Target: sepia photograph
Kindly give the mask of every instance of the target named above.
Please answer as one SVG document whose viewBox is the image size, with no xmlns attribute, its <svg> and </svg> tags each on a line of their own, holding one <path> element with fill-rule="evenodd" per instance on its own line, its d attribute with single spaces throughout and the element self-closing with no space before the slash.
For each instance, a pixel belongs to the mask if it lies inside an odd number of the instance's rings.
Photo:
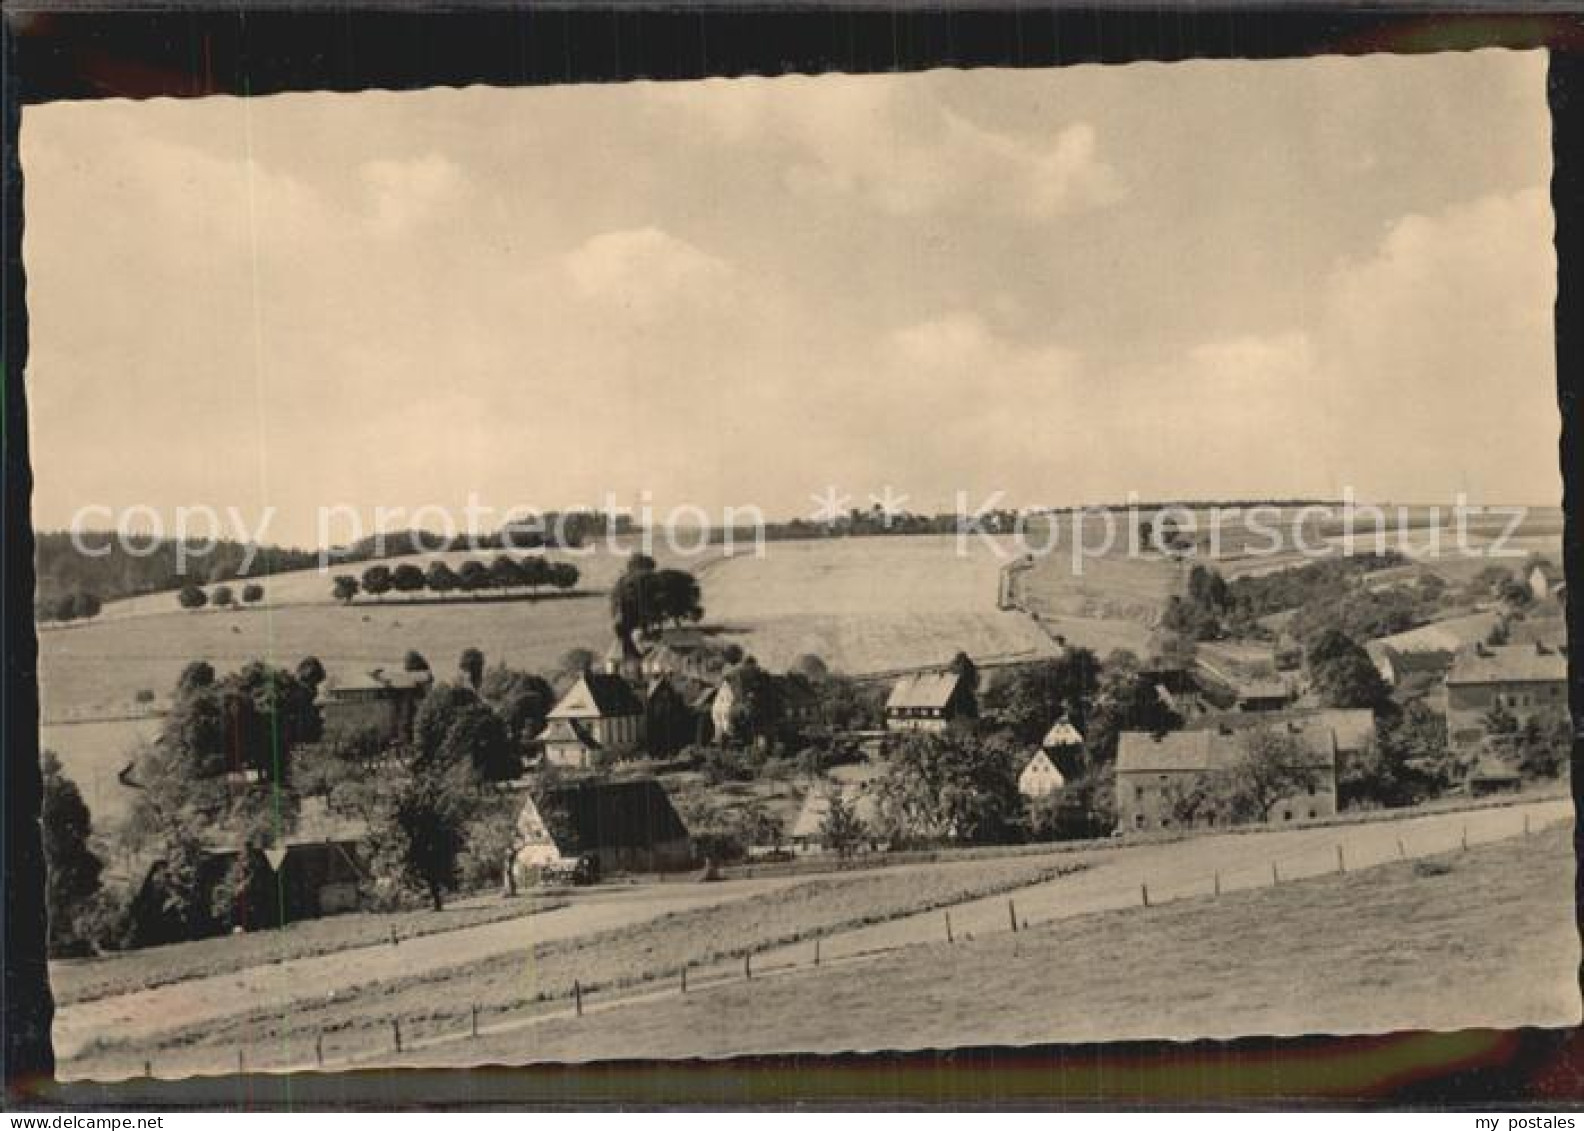
<svg viewBox="0 0 1584 1131">
<path fill-rule="evenodd" d="M 1551 134 L 1544 51 L 1473 52 L 406 90 L 60 101 L 21 113 L 40 738 L 56 1076 L 81 1081 L 1118 1042 L 1578 1026 L 1580 1017 L 1557 384 Z"/>
</svg>

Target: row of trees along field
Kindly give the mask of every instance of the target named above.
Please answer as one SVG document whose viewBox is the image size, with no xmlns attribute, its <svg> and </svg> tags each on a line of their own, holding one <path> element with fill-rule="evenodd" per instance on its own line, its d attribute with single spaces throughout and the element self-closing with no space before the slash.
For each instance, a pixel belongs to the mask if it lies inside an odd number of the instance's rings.
<svg viewBox="0 0 1584 1131">
<path fill-rule="evenodd" d="M 186 585 L 208 585 L 321 567 L 321 551 L 220 539 L 200 542 L 102 531 L 47 531 L 35 533 L 36 590 L 49 603 L 82 591 L 104 601 L 180 588 Z M 632 531 L 631 517 L 590 512 L 547 514 L 541 518 L 508 524 L 495 534 L 459 534 L 446 540 L 429 531 L 390 531 L 364 537 L 328 552 L 332 561 L 351 564 L 438 551 L 519 550 L 578 546 L 601 534 L 623 535 Z"/>
<path fill-rule="evenodd" d="M 436 560 L 425 569 L 414 563 L 401 563 L 393 567 L 382 564 L 370 566 L 360 576 L 338 575 L 332 581 L 332 595 L 341 603 L 351 603 L 361 592 L 380 600 L 390 592 L 410 595 L 426 590 L 442 597 L 456 591 L 473 595 L 486 592 L 508 592 L 525 589 L 534 594 L 547 585 L 561 592 L 575 588 L 581 575 L 572 563 L 530 554 L 516 559 L 502 553 L 488 563 L 470 558 L 455 568 L 443 560 Z"/>
<path fill-rule="evenodd" d="M 188 583 L 178 590 L 177 599 L 180 606 L 185 609 L 197 609 L 212 605 L 217 608 L 231 608 L 240 605 L 253 605 L 262 601 L 265 595 L 264 586 L 252 582 L 241 585 L 239 593 L 226 583 L 214 587 L 211 592 L 194 583 Z"/>
</svg>

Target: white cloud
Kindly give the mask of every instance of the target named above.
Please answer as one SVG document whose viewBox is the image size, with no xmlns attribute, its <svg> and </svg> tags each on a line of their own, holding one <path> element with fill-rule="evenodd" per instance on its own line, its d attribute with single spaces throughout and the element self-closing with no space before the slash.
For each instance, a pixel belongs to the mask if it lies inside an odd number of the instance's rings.
<svg viewBox="0 0 1584 1131">
<path fill-rule="evenodd" d="M 655 105 L 688 113 L 727 142 L 790 149 L 782 180 L 797 195 L 852 197 L 894 217 L 915 217 L 942 212 L 988 211 L 1011 217 L 1040 220 L 1110 204 L 1125 195 L 1120 175 L 1101 157 L 1096 129 L 1086 122 L 1071 123 L 1050 134 L 1027 136 L 993 130 L 951 109 L 928 83 L 899 84 L 882 76 L 821 76 L 817 82 L 799 77 L 770 80 L 735 80 L 650 93 Z"/>
<path fill-rule="evenodd" d="M 577 292 L 585 298 L 613 303 L 641 318 L 650 318 L 667 305 L 725 302 L 734 273 L 726 262 L 656 227 L 605 232 L 590 239 L 566 255 L 564 263 Z"/>
</svg>

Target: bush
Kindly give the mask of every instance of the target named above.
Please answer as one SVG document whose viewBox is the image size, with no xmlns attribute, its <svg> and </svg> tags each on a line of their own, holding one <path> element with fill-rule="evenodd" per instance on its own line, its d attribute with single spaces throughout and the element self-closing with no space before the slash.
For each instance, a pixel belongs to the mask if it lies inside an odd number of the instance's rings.
<svg viewBox="0 0 1584 1131">
<path fill-rule="evenodd" d="M 153 703 L 155 699 L 155 695 L 153 691 L 149 689 L 140 689 L 135 694 L 134 701 L 139 704 L 148 704 Z"/>
</svg>

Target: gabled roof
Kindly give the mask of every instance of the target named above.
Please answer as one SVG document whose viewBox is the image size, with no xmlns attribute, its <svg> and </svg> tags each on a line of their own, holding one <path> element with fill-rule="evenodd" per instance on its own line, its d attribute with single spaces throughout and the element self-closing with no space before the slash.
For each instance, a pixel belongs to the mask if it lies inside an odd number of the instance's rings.
<svg viewBox="0 0 1584 1131">
<path fill-rule="evenodd" d="M 817 839 L 820 835 L 822 826 L 828 814 L 832 795 L 837 793 L 851 806 L 855 816 L 872 834 L 879 828 L 879 806 L 867 783 L 829 781 L 815 786 L 806 796 L 803 806 L 794 822 L 789 835 L 799 839 Z"/>
<path fill-rule="evenodd" d="M 619 675 L 589 671 L 582 674 L 547 716 L 548 720 L 598 717 L 603 718 L 622 717 L 643 714 L 643 705 L 628 683 Z"/>
<path fill-rule="evenodd" d="M 1237 680 L 1234 685 L 1235 692 L 1240 700 L 1255 699 L 1283 699 L 1290 698 L 1292 694 L 1290 687 L 1282 680 L 1272 677 L 1252 677 Z"/>
<path fill-rule="evenodd" d="M 1566 651 L 1537 644 L 1518 644 L 1497 646 L 1478 646 L 1460 651 L 1446 679 L 1448 686 L 1504 682 L 1566 682 Z"/>
<path fill-rule="evenodd" d="M 1041 748 L 1051 748 L 1078 745 L 1084 743 L 1084 737 L 1072 723 L 1064 718 L 1056 721 L 1048 730 L 1041 741 Z"/>
<path fill-rule="evenodd" d="M 536 807 L 558 849 L 565 855 L 622 847 L 644 848 L 688 838 L 689 834 L 664 788 L 653 778 L 577 783 L 550 789 L 535 800 Z"/>
<path fill-rule="evenodd" d="M 1501 619 L 1500 614 L 1493 612 L 1481 612 L 1436 622 L 1368 642 L 1365 646 L 1373 657 L 1384 648 L 1398 654 L 1437 652 L 1452 654 L 1462 648 L 1486 639 Z"/>
<path fill-rule="evenodd" d="M 962 674 L 949 671 L 910 674 L 899 678 L 894 685 L 885 705 L 887 710 L 898 709 L 944 709 L 957 693 L 963 679 Z"/>
<path fill-rule="evenodd" d="M 1149 732 L 1125 731 L 1120 735 L 1116 767 L 1118 773 L 1136 772 L 1143 773 L 1191 771 L 1206 771 L 1214 768 L 1216 731 L 1211 730 L 1172 731 L 1156 737 Z"/>
<path fill-rule="evenodd" d="M 333 676 L 326 681 L 325 690 L 328 695 L 343 691 L 413 691 L 429 687 L 433 681 L 433 673 L 427 670 L 413 672 L 400 668 L 375 667 L 366 671 Z"/>
</svg>

